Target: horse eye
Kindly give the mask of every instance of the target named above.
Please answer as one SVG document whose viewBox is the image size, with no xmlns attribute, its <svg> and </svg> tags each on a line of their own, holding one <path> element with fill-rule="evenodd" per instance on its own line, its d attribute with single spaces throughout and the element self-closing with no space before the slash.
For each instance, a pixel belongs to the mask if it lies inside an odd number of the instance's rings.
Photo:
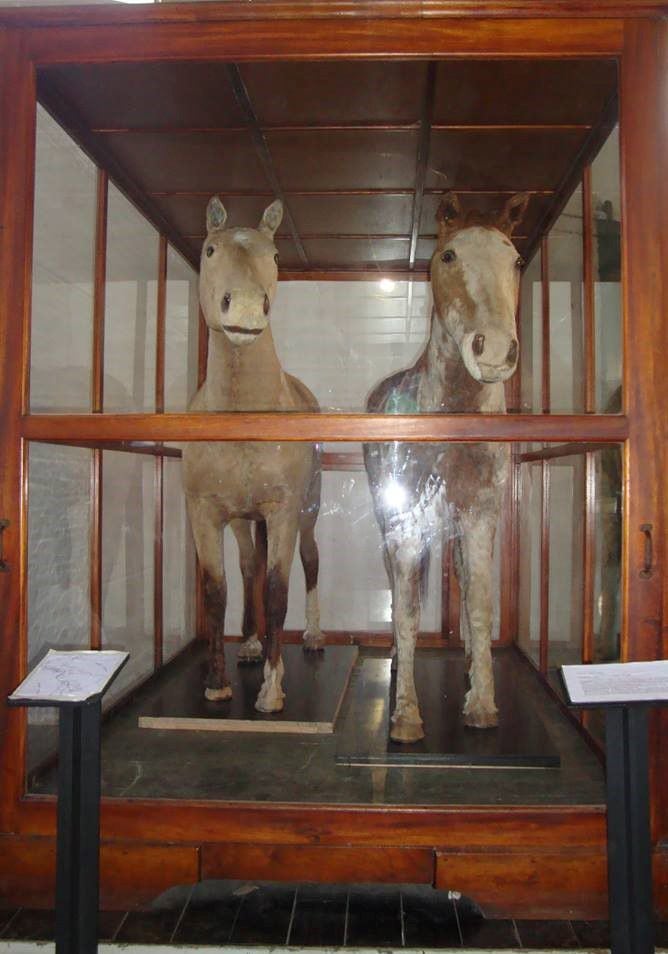
<svg viewBox="0 0 668 954">
<path fill-rule="evenodd" d="M 277 266 L 279 263 L 279 256 L 277 252 L 274 256 L 274 260 Z"/>
<path fill-rule="evenodd" d="M 451 249 L 448 249 L 442 254 L 441 259 L 444 263 L 450 263 L 454 261 L 457 257 L 455 251 Z"/>
<path fill-rule="evenodd" d="M 214 247 L 211 245 L 207 247 L 206 252 L 207 257 L 211 257 L 211 256 L 214 252 Z"/>
<path fill-rule="evenodd" d="M 522 256 L 518 256 L 515 262 L 516 269 L 520 269 L 524 267 L 525 262 Z"/>
</svg>

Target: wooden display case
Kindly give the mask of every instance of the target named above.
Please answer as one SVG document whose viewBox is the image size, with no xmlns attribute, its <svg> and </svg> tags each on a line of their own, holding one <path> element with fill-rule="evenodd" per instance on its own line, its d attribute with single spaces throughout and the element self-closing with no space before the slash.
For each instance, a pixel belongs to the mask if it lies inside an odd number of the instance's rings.
<svg viewBox="0 0 668 954">
<path fill-rule="evenodd" d="M 665 2 L 452 2 L 448 0 L 348 3 L 337 0 L 303 3 L 266 0 L 251 5 L 232 2 L 126 7 L 17 8 L 0 11 L 0 180 L 2 219 L 0 234 L 0 377 L 3 452 L 0 473 L 0 517 L 9 521 L 3 535 L 0 683 L 2 700 L 25 675 L 27 656 L 27 442 L 45 440 L 101 448 L 128 441 L 245 440 L 381 440 L 549 442 L 578 445 L 583 452 L 605 441 L 623 443 L 622 658 L 630 661 L 666 656 L 664 583 L 666 394 L 663 360 L 668 344 L 665 272 L 668 207 L 664 162 L 668 141 L 668 47 Z M 589 367 L 583 413 L 387 417 L 361 414 L 196 416 L 163 412 L 159 395 L 165 367 L 157 369 L 156 414 L 102 414 L 100 349 L 93 370 L 93 414 L 31 414 L 29 380 L 35 109 L 39 86 L 48 71 L 122 64 L 238 62 L 376 60 L 390 61 L 577 60 L 612 59 L 618 61 L 623 195 L 623 406 L 620 414 L 594 414 Z M 487 912 L 522 917 L 604 916 L 606 911 L 605 809 L 599 805 L 323 805 L 198 802 L 113 798 L 102 805 L 102 898 L 112 907 L 148 899 L 171 885 L 210 877 L 431 883 L 468 894 Z M 55 854 L 54 799 L 25 794 L 26 718 L 2 704 L 0 710 L 3 779 L 0 808 L 0 890 L 13 903 L 48 903 L 52 895 Z M 99 208 L 104 208 L 108 172 L 162 229 L 160 273 L 164 273 L 167 238 L 193 261 L 195 246 L 174 232 L 166 213 L 125 175 L 116 157 L 46 92 L 44 101 L 76 131 L 105 171 L 100 177 Z M 668 722 L 658 714 L 652 725 L 652 834 L 655 847 L 655 899 L 664 916 L 668 909 L 668 770 L 660 742 Z M 419 222 L 414 210 L 408 237 L 407 275 L 419 265 Z M 503 582 L 505 614 L 512 618 L 515 577 L 508 572 Z M 652 525 L 652 573 L 645 573 L 645 526 Z M 99 573 L 91 588 L 93 619 L 99 619 Z M 98 299 L 94 307 L 98 339 L 105 305 Z M 91 469 L 91 494 L 99 495 L 99 472 Z M 98 233 L 98 270 L 103 264 L 103 235 Z M 99 630 L 92 629 L 91 646 L 99 645 Z M 508 546 L 514 541 L 511 509 Z"/>
</svg>

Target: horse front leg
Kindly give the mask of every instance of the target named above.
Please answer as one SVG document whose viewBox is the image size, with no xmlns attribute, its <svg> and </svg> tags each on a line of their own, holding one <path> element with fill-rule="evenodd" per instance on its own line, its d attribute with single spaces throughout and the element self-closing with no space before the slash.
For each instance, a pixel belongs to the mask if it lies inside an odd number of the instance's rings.
<svg viewBox="0 0 668 954">
<path fill-rule="evenodd" d="M 466 695 L 463 710 L 465 725 L 482 729 L 498 725 L 498 713 L 495 702 L 491 646 L 493 609 L 492 586 L 493 547 L 496 528 L 496 517 L 492 515 L 477 517 L 466 514 L 459 518 L 461 558 L 459 569 L 460 576 L 459 580 L 462 599 L 462 634 L 468 643 L 470 687 Z"/>
<path fill-rule="evenodd" d="M 206 499 L 187 496 L 187 508 L 198 557 L 203 574 L 204 607 L 209 651 L 208 666 L 205 684 L 205 697 L 212 702 L 231 698 L 232 690 L 225 671 L 224 640 L 224 626 L 227 598 L 227 590 L 223 554 L 223 536 L 224 522 L 218 508 Z"/>
<path fill-rule="evenodd" d="M 321 455 L 317 444 L 313 449 L 313 458 L 311 478 L 304 506 L 300 515 L 299 527 L 300 545 L 300 556 L 304 572 L 306 589 L 306 628 L 303 634 L 303 648 L 307 651 L 318 651 L 324 649 L 324 638 L 320 628 L 320 614 L 318 594 L 319 554 L 314 532 L 320 507 L 321 493 Z"/>
<path fill-rule="evenodd" d="M 256 662 L 261 661 L 263 653 L 262 644 L 258 637 L 254 593 L 256 565 L 255 547 L 251 531 L 250 521 L 240 519 L 231 521 L 231 526 L 239 547 L 240 561 L 240 567 L 243 583 L 244 606 L 242 626 L 243 641 L 239 648 L 237 658 L 239 662 Z"/>
<path fill-rule="evenodd" d="M 281 656 L 280 638 L 287 611 L 288 587 L 289 575 L 295 548 L 298 526 L 298 514 L 279 512 L 267 517 L 267 575 L 265 593 L 265 610 L 267 634 L 266 653 L 264 668 L 264 680 L 256 701 L 256 709 L 263 712 L 277 712 L 283 709 L 285 695 L 282 688 L 284 668 Z"/>
<path fill-rule="evenodd" d="M 457 537 L 454 542 L 453 553 L 456 577 L 460 584 L 461 602 L 459 625 L 460 627 L 460 638 L 464 646 L 466 666 L 468 671 L 471 661 L 471 637 L 468 616 L 464 609 L 463 582 L 465 575 L 461 539 Z"/>
<path fill-rule="evenodd" d="M 319 569 L 319 556 L 318 549 L 314 534 L 314 524 L 303 527 L 300 532 L 300 556 L 304 570 L 306 589 L 306 628 L 303 634 L 303 649 L 309 651 L 319 651 L 324 649 L 324 637 L 320 628 L 320 615 L 317 582 Z"/>
<path fill-rule="evenodd" d="M 421 542 L 408 538 L 390 542 L 387 548 L 387 558 L 391 571 L 390 577 L 393 591 L 393 624 L 396 652 L 396 705 L 392 715 L 390 736 L 392 740 L 407 743 L 418 741 L 424 737 L 423 724 L 419 710 L 414 678 L 414 664 L 415 648 L 420 622 L 420 602 Z"/>
</svg>

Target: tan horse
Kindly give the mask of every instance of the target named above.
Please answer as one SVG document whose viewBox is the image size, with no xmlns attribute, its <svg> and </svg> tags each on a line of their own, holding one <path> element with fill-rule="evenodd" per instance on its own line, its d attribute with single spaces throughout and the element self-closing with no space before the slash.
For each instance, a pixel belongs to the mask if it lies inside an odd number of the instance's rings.
<svg viewBox="0 0 668 954">
<path fill-rule="evenodd" d="M 280 636 L 286 615 L 289 575 L 298 533 L 307 587 L 305 649 L 319 649 L 322 645 L 317 592 L 318 552 L 313 532 L 320 505 L 320 451 L 315 445 L 299 443 L 193 442 L 183 450 L 183 477 L 188 513 L 203 574 L 209 662 L 205 691 L 207 700 L 229 699 L 232 690 L 225 673 L 223 638 L 227 591 L 223 557 L 223 530 L 230 523 L 239 545 L 244 591 L 243 641 L 237 658 L 248 661 L 265 659 L 263 683 L 255 707 L 261 711 L 274 712 L 283 708 Z M 207 235 L 201 255 L 200 302 L 209 330 L 207 377 L 188 408 L 193 412 L 240 411 L 318 411 L 316 398 L 301 382 L 283 371 L 276 353 L 269 318 L 277 287 L 278 257 L 273 238 L 284 213 L 280 200 L 266 208 L 258 228 L 225 228 L 227 214 L 218 197 L 210 199 L 207 209 Z M 267 633 L 265 648 L 258 638 L 253 599 L 255 573 L 263 543 L 266 547 L 267 576 L 264 596 Z M 257 524 L 254 546 L 251 528 L 252 521 Z"/>
<path fill-rule="evenodd" d="M 455 539 L 455 566 L 461 590 L 461 630 L 469 665 L 470 688 L 464 701 L 465 724 L 479 728 L 497 725 L 491 654 L 492 598 L 492 558 L 495 532 L 509 466 L 509 448 L 501 444 L 435 444 L 391 443 L 365 445 L 365 462 L 384 543 L 385 560 L 392 591 L 393 623 L 397 665 L 396 707 L 392 717 L 391 738 L 409 743 L 424 737 L 414 680 L 414 651 L 420 624 L 420 600 L 431 541 L 440 536 L 443 520 L 448 520 Z M 509 237 L 525 211 L 528 198 L 524 193 L 510 199 L 497 219 L 473 213 L 464 218 L 457 197 L 451 193 L 444 197 L 436 214 L 439 227 L 437 248 L 431 260 L 431 282 L 434 301 L 430 338 L 415 365 L 382 381 L 369 396 L 367 410 L 377 413 L 503 413 L 506 409 L 503 383 L 514 373 L 517 361 L 516 315 L 522 262 Z"/>
</svg>

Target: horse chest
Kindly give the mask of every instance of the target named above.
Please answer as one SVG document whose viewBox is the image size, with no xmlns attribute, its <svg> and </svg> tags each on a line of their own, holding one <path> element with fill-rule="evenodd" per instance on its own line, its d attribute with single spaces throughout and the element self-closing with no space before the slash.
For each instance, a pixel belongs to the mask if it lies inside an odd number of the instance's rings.
<svg viewBox="0 0 668 954">
<path fill-rule="evenodd" d="M 507 476 L 509 461 L 509 453 L 506 447 L 487 444 L 450 444 L 443 447 L 436 458 L 435 471 L 442 480 L 445 503 L 456 512 L 472 509 L 482 511 L 497 510 Z"/>
<path fill-rule="evenodd" d="M 185 448 L 184 454 L 184 486 L 187 493 L 216 499 L 221 509 L 231 518 L 239 516 L 262 517 L 272 510 L 285 505 L 287 499 L 305 492 L 311 457 L 311 448 L 267 443 L 203 443 Z"/>
</svg>

